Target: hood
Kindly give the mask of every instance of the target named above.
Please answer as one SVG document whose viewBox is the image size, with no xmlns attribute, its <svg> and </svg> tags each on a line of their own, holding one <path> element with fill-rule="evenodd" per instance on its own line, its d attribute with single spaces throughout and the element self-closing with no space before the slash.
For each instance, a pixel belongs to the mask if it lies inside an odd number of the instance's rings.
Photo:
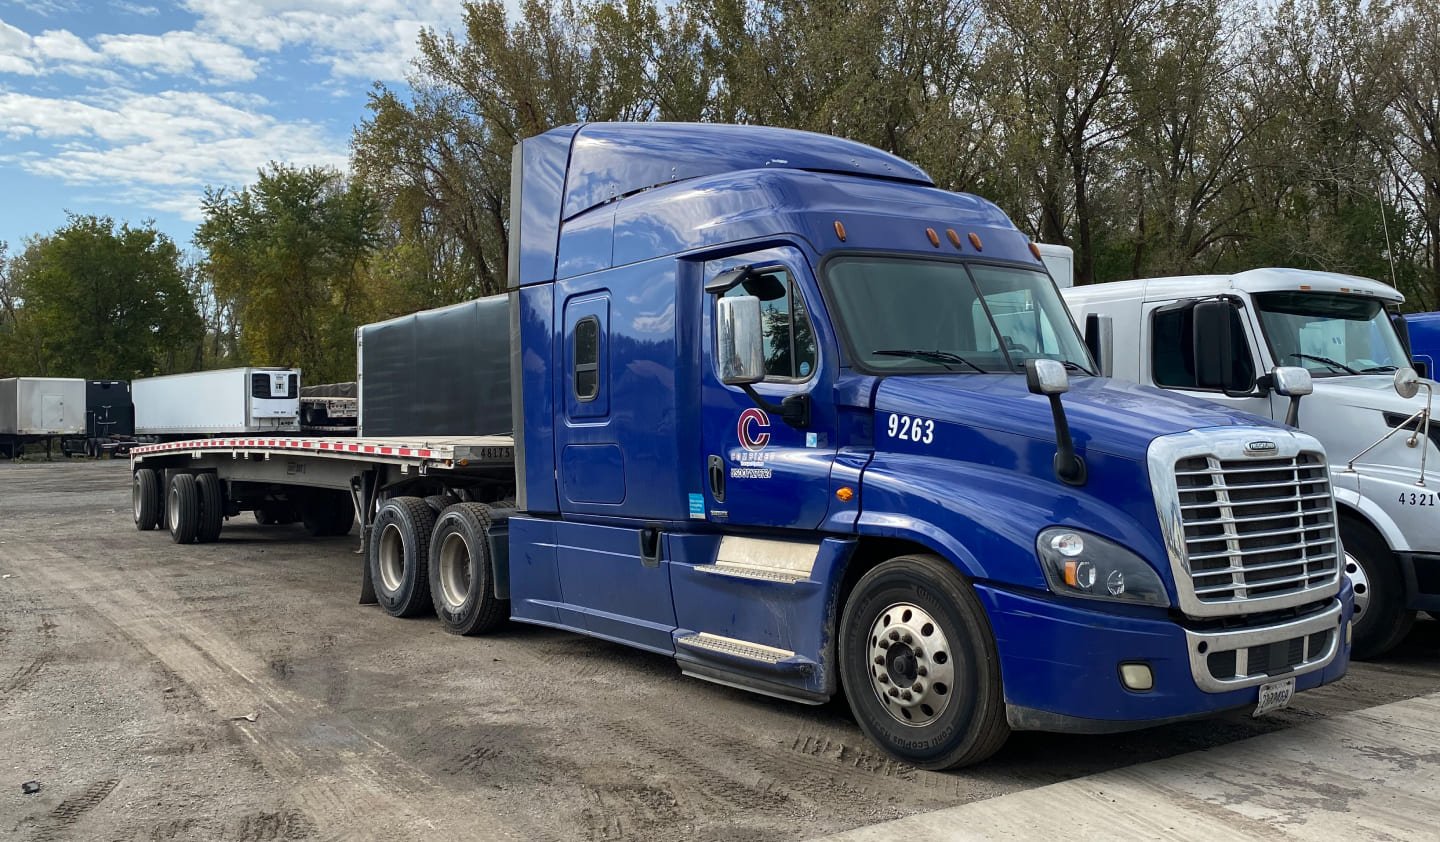
<svg viewBox="0 0 1440 842">
<path fill-rule="evenodd" d="M 1144 461 L 1149 443 L 1156 437 L 1195 429 L 1243 425 L 1284 429 L 1272 420 L 1154 388 L 1108 378 L 1082 376 L 1072 379 L 1070 391 L 1060 397 L 1079 452 L 1099 451 L 1130 460 Z M 1023 376 L 994 374 L 953 374 L 888 377 L 880 384 L 875 397 L 875 410 L 936 420 L 940 422 L 1054 442 L 1055 429 L 1048 397 L 1030 394 Z"/>
<path fill-rule="evenodd" d="M 1314 378 L 1314 395 L 1301 399 L 1302 427 L 1306 401 L 1320 402 L 1317 397 L 1322 398 L 1327 405 L 1346 406 L 1360 409 L 1377 410 L 1409 416 L 1425 408 L 1428 395 L 1423 387 L 1415 397 L 1407 399 L 1395 393 L 1392 376 L 1386 375 L 1367 375 Z"/>
</svg>

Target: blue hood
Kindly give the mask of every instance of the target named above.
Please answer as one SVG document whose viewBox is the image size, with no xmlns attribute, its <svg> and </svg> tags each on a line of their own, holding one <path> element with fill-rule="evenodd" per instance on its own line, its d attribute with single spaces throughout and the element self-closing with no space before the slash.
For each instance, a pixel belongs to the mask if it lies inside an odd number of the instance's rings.
<svg viewBox="0 0 1440 842">
<path fill-rule="evenodd" d="M 1143 463 L 1149 443 L 1157 437 L 1193 429 L 1242 425 L 1274 428 L 1282 426 L 1271 420 L 1155 388 L 1107 378 L 1082 376 L 1071 379 L 1071 390 L 1061 397 L 1078 451 L 1097 451 Z M 1029 393 L 1023 376 L 1013 375 L 949 374 L 884 378 L 875 396 L 875 410 L 932 419 L 940 422 L 1052 442 L 1056 439 L 1049 399 Z M 877 442 L 884 440 L 877 429 Z"/>
</svg>

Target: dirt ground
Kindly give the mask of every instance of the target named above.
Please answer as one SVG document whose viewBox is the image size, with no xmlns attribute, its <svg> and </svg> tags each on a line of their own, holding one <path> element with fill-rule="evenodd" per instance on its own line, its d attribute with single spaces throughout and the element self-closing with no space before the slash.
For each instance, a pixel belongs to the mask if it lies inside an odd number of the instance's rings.
<svg viewBox="0 0 1440 842">
<path fill-rule="evenodd" d="M 128 464 L 122 461 L 0 464 L 0 837 L 34 840 L 524 839 L 755 840 L 802 839 L 1237 740 L 1341 712 L 1440 690 L 1440 623 L 1423 619 L 1402 649 L 1379 664 L 1355 664 L 1344 682 L 1297 697 L 1293 708 L 1257 721 L 1243 715 L 1105 738 L 1018 734 L 995 759 L 975 769 L 945 774 L 921 772 L 889 760 L 868 744 L 841 704 L 815 708 L 776 701 L 682 677 L 671 660 L 586 638 L 517 624 L 486 638 L 455 638 L 431 620 L 398 621 L 358 602 L 358 538 L 311 540 L 297 527 L 259 527 L 248 516 L 231 521 L 218 544 L 177 548 L 164 532 L 138 533 L 130 522 Z M 39 793 L 22 793 L 27 781 L 39 781 Z"/>
</svg>

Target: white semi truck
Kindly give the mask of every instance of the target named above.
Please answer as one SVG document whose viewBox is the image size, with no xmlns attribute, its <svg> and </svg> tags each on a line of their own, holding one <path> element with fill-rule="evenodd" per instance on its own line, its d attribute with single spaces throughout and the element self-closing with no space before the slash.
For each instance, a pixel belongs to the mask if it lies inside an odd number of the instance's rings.
<svg viewBox="0 0 1440 842">
<path fill-rule="evenodd" d="M 1264 268 L 1228 275 L 1186 276 L 1108 283 L 1062 290 L 1068 306 L 1103 368 L 1116 376 L 1292 423 L 1322 441 L 1329 457 L 1347 569 L 1355 588 L 1354 656 L 1375 657 L 1394 647 L 1409 631 L 1417 610 L 1440 611 L 1440 427 L 1430 423 L 1433 382 L 1417 379 L 1389 311 L 1404 300 L 1399 291 L 1373 280 L 1325 272 Z M 1304 366 L 1313 377 L 1313 392 L 1298 403 L 1298 417 L 1288 420 L 1294 400 L 1281 394 L 1273 370 L 1279 366 Z M 1298 541 L 1302 535 L 1275 535 L 1279 543 Z"/>
</svg>

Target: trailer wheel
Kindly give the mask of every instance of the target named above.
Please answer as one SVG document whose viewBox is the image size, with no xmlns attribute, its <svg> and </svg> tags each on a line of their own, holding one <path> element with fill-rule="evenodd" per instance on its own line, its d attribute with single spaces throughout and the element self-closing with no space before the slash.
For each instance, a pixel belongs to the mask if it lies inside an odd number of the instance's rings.
<svg viewBox="0 0 1440 842">
<path fill-rule="evenodd" d="M 196 540 L 200 524 L 200 501 L 195 475 L 182 473 L 173 475 L 167 499 L 166 520 L 173 542 L 180 544 L 189 544 Z"/>
<path fill-rule="evenodd" d="M 159 525 L 162 502 L 158 477 L 155 471 L 149 468 L 141 468 L 135 471 L 132 481 L 132 503 L 136 528 L 141 531 L 152 531 Z"/>
<path fill-rule="evenodd" d="M 336 537 L 349 534 L 354 524 L 354 510 L 351 496 L 346 492 L 334 490 L 314 490 L 300 502 L 300 507 L 302 515 L 301 519 L 309 533 L 315 537 Z"/>
<path fill-rule="evenodd" d="M 223 485 L 216 474 L 207 472 L 196 476 L 196 482 L 200 509 L 196 537 L 199 543 L 209 543 L 217 540 L 223 528 L 225 504 Z"/>
<path fill-rule="evenodd" d="M 495 514 L 488 505 L 476 503 L 457 503 L 445 509 L 436 522 L 430 545 L 431 593 L 437 616 L 445 630 L 458 635 L 479 635 L 493 630 L 509 618 L 509 600 L 501 600 L 495 595 L 489 533 L 493 523 L 508 516 Z"/>
<path fill-rule="evenodd" d="M 385 611 L 393 616 L 406 617 L 416 616 L 430 610 L 432 605 L 428 574 L 429 544 L 435 521 L 434 513 L 421 497 L 395 497 L 386 502 L 377 513 L 372 528 L 368 559 L 378 602 Z"/>
<path fill-rule="evenodd" d="M 1344 567 L 1355 591 L 1354 628 L 1352 657 L 1361 660 L 1377 657 L 1394 648 L 1411 631 L 1415 618 L 1415 612 L 1407 609 L 1407 597 L 1404 580 L 1398 561 L 1380 537 L 1348 517 L 1341 520 L 1341 536 L 1344 549 Z"/>
<path fill-rule="evenodd" d="M 924 769 L 940 770 L 978 763 L 997 752 L 1010 734 L 1005 715 L 998 652 L 983 608 L 969 583 L 947 561 L 932 555 L 906 555 L 885 562 L 861 577 L 844 608 L 839 643 L 839 666 L 849 706 L 865 734 L 899 760 Z"/>
</svg>

